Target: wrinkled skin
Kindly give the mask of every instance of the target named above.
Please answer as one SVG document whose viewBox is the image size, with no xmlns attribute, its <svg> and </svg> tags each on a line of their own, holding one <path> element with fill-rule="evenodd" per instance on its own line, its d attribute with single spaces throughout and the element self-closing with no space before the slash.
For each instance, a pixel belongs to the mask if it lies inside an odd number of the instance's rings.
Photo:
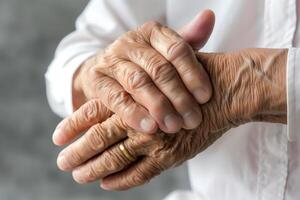
<svg viewBox="0 0 300 200">
<path fill-rule="evenodd" d="M 73 171 L 73 178 L 80 183 L 86 183 L 102 179 L 101 187 L 110 190 L 122 190 L 131 188 L 145 183 L 163 171 L 180 164 L 204 150 L 231 128 L 253 121 L 262 121 L 276 123 L 286 123 L 286 97 L 285 74 L 287 50 L 283 49 L 246 49 L 235 53 L 213 54 L 197 53 L 198 59 L 205 67 L 210 77 L 213 87 L 214 95 L 209 102 L 201 106 L 201 111 L 204 117 L 202 122 L 195 130 L 180 130 L 177 134 L 171 135 L 160 132 L 156 134 L 143 134 L 133 130 L 118 116 L 114 115 L 103 123 L 96 124 L 91 128 L 80 138 L 61 152 L 58 159 L 59 168 L 66 171 Z M 85 123 L 100 116 L 96 114 L 102 108 L 96 101 L 90 101 L 69 118 L 65 119 L 60 125 L 66 130 L 78 132 L 76 128 L 78 123 Z M 119 142 L 123 142 L 127 150 L 135 160 L 135 162 L 130 161 L 118 148 Z M 84 112 L 86 117 L 80 118 Z"/>
<path fill-rule="evenodd" d="M 191 26 L 197 27 L 187 27 L 180 30 L 179 34 L 171 29 L 156 22 L 148 22 L 134 30 L 128 32 L 121 36 L 105 49 L 86 61 L 75 74 L 73 92 L 75 109 L 80 107 L 86 100 L 97 99 L 111 111 L 119 115 L 131 127 L 142 132 L 150 133 L 154 133 L 158 127 L 166 133 L 175 133 L 183 127 L 187 129 L 192 129 L 198 126 L 201 121 L 201 112 L 198 103 L 202 104 L 207 102 L 211 96 L 212 92 L 211 85 L 208 77 L 205 71 L 194 55 L 194 49 L 198 49 L 206 43 L 212 31 L 214 23 L 214 14 L 208 10 L 203 12 L 201 16 L 197 16 Z M 193 29 L 201 30 L 197 34 L 193 33 Z"/>
</svg>

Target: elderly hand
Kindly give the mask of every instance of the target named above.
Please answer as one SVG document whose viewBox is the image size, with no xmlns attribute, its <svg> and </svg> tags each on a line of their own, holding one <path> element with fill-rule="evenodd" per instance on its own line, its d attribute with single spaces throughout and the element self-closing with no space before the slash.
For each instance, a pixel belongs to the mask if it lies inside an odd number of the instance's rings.
<svg viewBox="0 0 300 200">
<path fill-rule="evenodd" d="M 91 128 L 80 138 L 61 152 L 58 158 L 58 165 L 60 169 L 68 171 L 73 170 L 73 178 L 80 183 L 86 183 L 97 180 L 102 178 L 102 188 L 113 190 L 122 190 L 143 184 L 166 169 L 176 166 L 189 159 L 204 150 L 230 128 L 252 121 L 264 121 L 280 123 L 286 123 L 286 105 L 285 70 L 287 50 L 275 49 L 247 49 L 236 53 L 216 54 L 207 54 L 199 53 L 198 58 L 207 70 L 213 84 L 214 95 L 210 101 L 201 107 L 204 118 L 200 126 L 193 130 L 181 130 L 176 134 L 170 135 L 161 133 L 155 134 L 141 134 L 137 131 L 132 130 L 119 116 L 114 115 L 106 121 L 95 125 Z M 72 117 L 65 119 L 66 124 L 84 123 L 86 119 L 75 117 L 80 111 L 80 108 Z M 90 105 L 97 103 L 92 101 L 84 105 L 81 109 L 88 109 Z M 71 128 L 76 129 L 77 125 Z"/>
<path fill-rule="evenodd" d="M 194 50 L 199 48 L 205 44 L 211 33 L 214 23 L 214 16 L 212 12 L 208 10 L 195 18 L 191 23 L 179 31 L 179 35 L 171 29 L 156 22 L 149 22 L 136 29 L 123 35 L 103 51 L 86 61 L 75 74 L 73 91 L 74 97 L 74 106 L 78 107 L 87 100 L 95 99 L 103 104 L 100 111 L 110 116 L 113 112 L 117 114 L 131 127 L 142 132 L 153 133 L 157 130 L 157 126 L 166 133 L 174 133 L 183 127 L 187 129 L 193 129 L 199 125 L 202 117 L 198 103 L 204 103 L 208 101 L 212 93 L 211 85 L 207 74 L 195 57 Z M 59 144 L 63 144 L 66 142 L 54 136 L 55 143 Z M 107 117 L 102 119 L 98 118 L 98 122 L 105 120 Z M 83 113 L 87 118 L 90 113 Z"/>
</svg>

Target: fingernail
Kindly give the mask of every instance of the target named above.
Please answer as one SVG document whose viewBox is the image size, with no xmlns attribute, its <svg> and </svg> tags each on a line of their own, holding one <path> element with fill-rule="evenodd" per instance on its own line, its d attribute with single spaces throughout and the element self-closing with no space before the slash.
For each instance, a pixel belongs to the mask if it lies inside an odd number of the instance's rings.
<svg viewBox="0 0 300 200">
<path fill-rule="evenodd" d="M 206 103 L 209 99 L 207 90 L 204 88 L 200 88 L 196 90 L 193 92 L 194 97 L 197 99 L 198 103 Z"/>
<path fill-rule="evenodd" d="M 182 121 L 181 117 L 177 116 L 179 115 L 174 114 L 170 114 L 168 115 L 164 118 L 164 122 L 169 132 L 170 131 L 171 133 L 175 133 L 179 131 L 179 130 L 182 126 Z"/>
<path fill-rule="evenodd" d="M 85 183 L 84 178 L 83 180 L 82 174 L 80 170 L 74 169 L 76 170 L 73 170 L 72 174 L 73 178 L 77 183 L 81 184 Z"/>
<path fill-rule="evenodd" d="M 56 128 L 52 136 L 52 140 L 55 145 L 59 145 L 63 142 L 63 138 L 61 137 L 63 137 L 62 130 L 60 128 Z"/>
<path fill-rule="evenodd" d="M 149 132 L 154 130 L 156 126 L 156 122 L 152 119 L 148 117 L 147 117 L 143 119 L 142 119 L 140 123 L 141 128 L 145 131 L 148 132 Z"/>
<path fill-rule="evenodd" d="M 183 115 L 184 123 L 184 127 L 188 129 L 193 129 L 197 127 L 200 123 L 202 119 L 202 116 L 199 110 L 197 109 L 190 111 Z"/>
<path fill-rule="evenodd" d="M 111 190 L 113 189 L 109 187 L 110 186 L 102 182 L 100 186 L 102 189 L 110 191 Z"/>
<path fill-rule="evenodd" d="M 57 161 L 57 165 L 59 168 L 60 169 L 64 171 L 68 169 L 68 164 L 66 159 L 64 155 L 60 154 L 58 157 Z"/>
</svg>

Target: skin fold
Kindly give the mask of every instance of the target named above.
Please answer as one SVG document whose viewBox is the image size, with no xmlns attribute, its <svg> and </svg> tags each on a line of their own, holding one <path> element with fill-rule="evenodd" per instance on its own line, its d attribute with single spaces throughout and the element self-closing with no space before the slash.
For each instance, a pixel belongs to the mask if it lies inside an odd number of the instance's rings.
<svg viewBox="0 0 300 200">
<path fill-rule="evenodd" d="M 201 112 L 203 116 L 203 120 L 197 128 L 190 130 L 182 129 L 175 134 L 165 134 L 162 130 L 154 134 L 143 134 L 133 129 L 119 116 L 115 114 L 102 123 L 96 123 L 101 118 L 105 118 L 108 114 L 101 114 L 102 105 L 95 101 L 88 102 L 71 116 L 63 121 L 60 125 L 66 132 L 80 133 L 83 129 L 81 124 L 86 124 L 86 133 L 63 150 L 58 156 L 58 165 L 61 170 L 71 171 L 75 180 L 79 183 L 87 183 L 98 180 L 102 180 L 101 187 L 108 190 L 123 190 L 144 184 L 165 170 L 179 165 L 203 151 L 230 129 L 246 123 L 255 121 L 277 123 L 286 123 L 287 118 L 286 95 L 286 69 L 287 49 L 244 49 L 239 51 L 230 53 L 196 53 L 197 59 L 204 67 L 210 78 L 213 90 L 213 95 L 210 101 L 205 104 L 201 105 Z M 118 145 L 122 142 L 135 161 L 129 160 L 121 151 Z"/>
</svg>

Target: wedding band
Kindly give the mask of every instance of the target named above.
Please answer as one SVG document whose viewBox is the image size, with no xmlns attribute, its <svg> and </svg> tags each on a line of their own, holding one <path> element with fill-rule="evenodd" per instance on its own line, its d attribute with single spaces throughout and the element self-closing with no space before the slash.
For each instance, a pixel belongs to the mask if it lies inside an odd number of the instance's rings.
<svg viewBox="0 0 300 200">
<path fill-rule="evenodd" d="M 123 141 L 119 146 L 119 148 L 125 157 L 130 161 L 134 161 L 135 159 L 134 158 L 128 151 L 125 147 L 123 143 Z"/>
</svg>

